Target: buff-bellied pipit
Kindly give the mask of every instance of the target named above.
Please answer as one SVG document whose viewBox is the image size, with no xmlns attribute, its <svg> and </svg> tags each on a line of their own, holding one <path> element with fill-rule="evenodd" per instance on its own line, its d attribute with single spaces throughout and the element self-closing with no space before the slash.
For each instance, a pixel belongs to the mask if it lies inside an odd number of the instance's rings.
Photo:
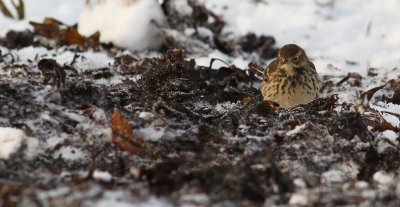
<svg viewBox="0 0 400 207">
<path fill-rule="evenodd" d="M 301 104 L 309 103 L 317 97 L 318 92 L 321 87 L 321 81 L 313 63 L 308 58 L 304 50 L 296 44 L 289 44 L 282 47 L 279 51 L 278 58 L 271 62 L 264 71 L 264 79 L 261 86 L 261 91 L 265 101 L 270 101 L 278 103 L 282 107 L 286 108 Z"/>
</svg>

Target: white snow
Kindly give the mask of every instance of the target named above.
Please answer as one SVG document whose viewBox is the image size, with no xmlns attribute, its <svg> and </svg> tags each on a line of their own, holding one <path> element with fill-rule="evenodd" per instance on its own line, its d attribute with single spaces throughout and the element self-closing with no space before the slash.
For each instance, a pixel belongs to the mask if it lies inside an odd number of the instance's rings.
<svg viewBox="0 0 400 207">
<path fill-rule="evenodd" d="M 382 132 L 382 135 L 387 138 L 394 143 L 396 143 L 396 139 L 400 136 L 396 134 L 397 133 L 392 130 L 386 130 Z"/>
<path fill-rule="evenodd" d="M 87 204 L 86 206 L 107 207 L 111 206 L 126 207 L 136 206 L 137 207 L 168 207 L 172 206 L 172 205 L 168 203 L 165 199 L 153 197 L 150 198 L 146 201 L 139 202 L 137 201 L 133 204 L 133 200 L 128 200 L 125 198 L 130 196 L 126 195 L 129 192 L 125 191 L 108 191 L 104 193 L 103 192 L 102 198 L 93 202 Z"/>
<path fill-rule="evenodd" d="M 394 176 L 384 171 L 377 171 L 373 176 L 373 180 L 379 185 L 377 186 L 383 189 L 387 188 L 392 182 L 394 178 Z"/>
<path fill-rule="evenodd" d="M 207 194 L 202 193 L 200 194 L 190 194 L 184 195 L 180 198 L 180 202 L 192 202 L 205 205 L 203 204 L 209 203 L 209 198 Z"/>
<path fill-rule="evenodd" d="M 301 133 L 301 132 L 306 126 L 306 124 L 301 124 L 303 125 L 299 125 L 295 127 L 296 128 L 287 132 L 286 133 L 287 136 L 291 136 L 296 134 Z"/>
<path fill-rule="evenodd" d="M 293 183 L 296 187 L 300 188 L 304 188 L 303 189 L 307 187 L 307 184 L 303 179 L 299 178 L 295 178 L 294 180 L 293 178 Z"/>
<path fill-rule="evenodd" d="M 196 57 L 195 60 L 197 65 L 204 66 L 210 66 L 210 62 L 212 58 L 216 59 L 220 59 L 225 61 L 229 59 L 229 56 L 217 50 L 214 50 L 206 56 L 204 57 Z M 227 66 L 226 64 L 220 61 L 214 61 L 212 67 L 214 69 Z M 236 66 L 240 67 L 239 65 Z"/>
<path fill-rule="evenodd" d="M 95 178 L 95 179 L 104 181 L 109 182 L 112 180 L 113 176 L 108 172 L 96 170 L 93 173 L 93 178 Z"/>
<path fill-rule="evenodd" d="M 323 74 L 342 74 L 349 71 L 358 72 L 365 75 L 367 67 L 375 67 L 381 69 L 392 69 L 400 63 L 400 52 L 398 48 L 400 41 L 400 34 L 398 8 L 400 8 L 400 1 L 394 0 L 388 0 L 383 3 L 379 0 L 372 0 L 367 3 L 363 0 L 331 1 L 332 5 L 320 6 L 313 0 L 298 1 L 294 0 L 269 0 L 256 4 L 252 1 L 212 0 L 201 0 L 217 14 L 222 14 L 228 25 L 225 30 L 240 36 L 250 31 L 258 34 L 271 35 L 275 37 L 279 46 L 289 43 L 296 43 L 304 48 L 315 64 L 318 71 Z M 336 66 L 340 71 L 329 70 L 328 63 Z M 349 65 L 345 61 L 354 61 L 358 65 Z"/>
<path fill-rule="evenodd" d="M 25 138 L 25 135 L 23 131 L 19 129 L 4 127 L 0 127 L 0 159 L 8 159 L 12 153 L 14 153 L 21 147 L 22 143 Z"/>
<path fill-rule="evenodd" d="M 140 112 L 139 117 L 140 118 L 144 119 L 145 120 L 150 120 L 155 118 L 156 116 L 155 114 L 151 112 L 147 112 L 143 111 L 144 112 Z"/>
<path fill-rule="evenodd" d="M 10 29 L 20 31 L 32 28 L 28 23 L 30 21 L 42 22 L 45 17 L 54 17 L 63 22 L 70 25 L 77 23 L 79 16 L 79 12 L 76 12 L 82 10 L 84 5 L 84 1 L 80 0 L 67 0 L 69 1 L 61 0 L 24 0 L 25 6 L 25 15 L 27 18 L 21 21 L 18 21 L 6 18 L 0 13 L 0 36 L 4 36 Z M 4 0 L 4 4 L 10 3 L 10 0 Z M 12 12 L 15 11 L 9 7 Z"/>
<path fill-rule="evenodd" d="M 355 187 L 358 189 L 366 189 L 369 185 L 369 183 L 365 181 L 358 181 L 355 183 Z"/>
<path fill-rule="evenodd" d="M 188 16 L 192 14 L 193 10 L 190 6 L 187 0 L 173 0 L 175 1 L 170 1 L 172 5 L 177 11 L 179 13 L 182 15 Z"/>
<path fill-rule="evenodd" d="M 305 195 L 297 193 L 293 193 L 290 198 L 289 203 L 291 205 L 297 205 L 306 206 L 309 202 L 309 198 Z"/>
<path fill-rule="evenodd" d="M 39 148 L 40 144 L 39 140 L 37 138 L 27 137 L 25 139 L 26 149 L 24 151 L 25 157 L 28 159 L 32 159 L 40 152 Z"/>
<path fill-rule="evenodd" d="M 84 35 L 89 36 L 99 30 L 101 34 L 100 39 L 103 42 L 111 42 L 118 46 L 134 51 L 139 51 L 149 49 L 154 49 L 160 46 L 163 40 L 158 30 L 152 21 L 155 21 L 158 25 L 162 26 L 166 24 L 166 20 L 160 6 L 156 0 L 106 0 L 95 5 L 89 4 L 85 8 L 81 14 L 79 22 L 79 32 Z"/>
<path fill-rule="evenodd" d="M 87 152 L 75 147 L 69 146 L 63 146 L 57 151 L 53 154 L 54 159 L 59 157 L 70 161 L 80 160 L 84 158 L 88 157 Z"/>
<path fill-rule="evenodd" d="M 400 114 L 400 105 L 398 105 L 391 103 L 387 103 L 379 102 L 375 104 L 370 104 L 371 108 L 373 108 L 377 110 L 382 112 L 382 115 L 385 119 L 387 121 L 391 124 L 396 127 L 400 127 L 400 121 L 397 117 L 387 113 L 385 113 L 385 111 L 397 114 Z"/>
<path fill-rule="evenodd" d="M 107 117 L 105 111 L 103 109 L 99 108 L 96 107 L 94 113 L 92 115 L 95 121 L 99 122 L 103 122 L 107 120 Z"/>
<path fill-rule="evenodd" d="M 64 143 L 64 142 L 66 138 L 64 138 L 68 135 L 64 134 L 61 134 L 60 137 L 51 137 L 46 140 L 47 148 L 52 149 L 58 145 Z"/>
<path fill-rule="evenodd" d="M 330 170 L 323 173 L 322 172 L 321 178 L 321 182 L 324 183 L 330 184 L 335 183 L 341 183 L 345 181 L 346 181 L 346 177 L 347 177 L 343 171 L 337 170 Z"/>
<path fill-rule="evenodd" d="M 165 128 L 163 127 L 156 127 L 148 126 L 150 127 L 141 128 L 135 132 L 139 135 L 139 136 L 145 140 L 154 141 L 156 141 L 160 139 L 164 136 Z"/>
</svg>

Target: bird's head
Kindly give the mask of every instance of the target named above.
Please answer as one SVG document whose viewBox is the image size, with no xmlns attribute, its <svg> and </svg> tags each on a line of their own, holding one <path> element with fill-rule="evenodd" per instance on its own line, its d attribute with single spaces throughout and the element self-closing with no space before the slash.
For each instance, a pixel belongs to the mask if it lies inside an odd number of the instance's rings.
<svg viewBox="0 0 400 207">
<path fill-rule="evenodd" d="M 280 49 L 278 55 L 279 65 L 288 67 L 293 68 L 298 68 L 303 67 L 307 65 L 309 61 L 307 56 L 306 56 L 305 52 L 302 48 L 295 44 L 287 44 Z"/>
</svg>

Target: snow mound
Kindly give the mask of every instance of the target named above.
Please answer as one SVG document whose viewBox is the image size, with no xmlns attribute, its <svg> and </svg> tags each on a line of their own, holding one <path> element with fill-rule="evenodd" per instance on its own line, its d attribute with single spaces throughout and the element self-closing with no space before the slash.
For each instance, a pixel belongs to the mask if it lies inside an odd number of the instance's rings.
<svg viewBox="0 0 400 207">
<path fill-rule="evenodd" d="M 152 21 L 155 21 L 157 25 L 162 25 L 166 24 L 166 19 L 162 11 L 161 7 L 156 0 L 110 0 L 106 1 L 103 1 L 95 5 L 88 3 L 80 15 L 79 25 L 78 29 L 81 34 L 86 35 L 91 35 L 96 32 L 99 31 L 101 35 L 100 40 L 103 42 L 111 42 L 120 47 L 126 48 L 132 51 L 140 51 L 148 49 L 157 49 L 163 42 L 163 40 L 160 33 Z"/>
</svg>

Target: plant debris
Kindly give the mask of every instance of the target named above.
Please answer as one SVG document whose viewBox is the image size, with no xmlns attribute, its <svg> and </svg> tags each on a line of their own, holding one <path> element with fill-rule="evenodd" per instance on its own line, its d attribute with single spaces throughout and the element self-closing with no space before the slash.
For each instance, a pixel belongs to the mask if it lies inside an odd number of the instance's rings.
<svg viewBox="0 0 400 207">
<path fill-rule="evenodd" d="M 134 137 L 132 129 L 127 119 L 121 117 L 120 111 L 116 110 L 113 114 L 111 118 L 112 140 L 116 145 L 123 149 L 128 151 L 133 154 L 138 155 L 144 154 L 143 153 L 144 143 L 142 139 Z"/>
<path fill-rule="evenodd" d="M 80 34 L 75 27 L 68 26 L 61 22 L 55 19 L 51 18 L 44 18 L 43 23 L 29 22 L 33 27 L 35 32 L 40 35 L 46 38 L 54 40 L 58 43 L 62 45 L 66 44 L 67 45 L 78 45 L 84 48 L 99 48 L 99 42 L 100 34 L 101 33 L 97 32 L 92 35 L 88 37 L 85 37 Z"/>
</svg>

